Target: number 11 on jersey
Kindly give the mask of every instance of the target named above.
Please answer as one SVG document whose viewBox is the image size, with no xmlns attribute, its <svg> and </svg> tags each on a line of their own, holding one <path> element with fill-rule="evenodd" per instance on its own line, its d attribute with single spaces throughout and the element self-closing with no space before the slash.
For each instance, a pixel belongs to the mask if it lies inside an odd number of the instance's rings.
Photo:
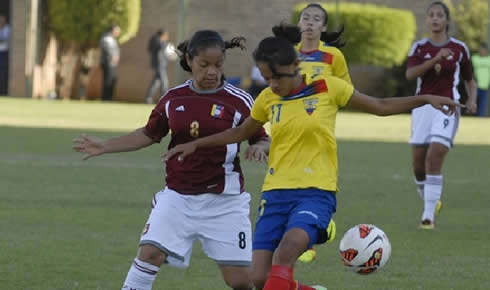
<svg viewBox="0 0 490 290">
<path fill-rule="evenodd" d="M 280 121 L 281 112 L 282 104 L 278 104 L 276 105 L 272 105 L 271 108 L 271 124 L 275 122 L 277 122 L 276 123 Z"/>
</svg>

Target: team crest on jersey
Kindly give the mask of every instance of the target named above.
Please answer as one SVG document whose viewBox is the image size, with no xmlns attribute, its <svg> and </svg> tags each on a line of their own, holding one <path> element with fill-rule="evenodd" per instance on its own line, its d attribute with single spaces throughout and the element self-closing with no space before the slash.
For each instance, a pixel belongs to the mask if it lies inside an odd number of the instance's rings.
<svg viewBox="0 0 490 290">
<path fill-rule="evenodd" d="M 306 112 L 310 115 L 314 112 L 316 108 L 316 104 L 318 103 L 318 98 L 314 98 L 312 99 L 307 99 L 303 100 L 304 105 Z"/>
<path fill-rule="evenodd" d="M 215 118 L 222 118 L 224 114 L 224 106 L 216 104 L 213 104 L 212 109 L 210 115 Z"/>
</svg>

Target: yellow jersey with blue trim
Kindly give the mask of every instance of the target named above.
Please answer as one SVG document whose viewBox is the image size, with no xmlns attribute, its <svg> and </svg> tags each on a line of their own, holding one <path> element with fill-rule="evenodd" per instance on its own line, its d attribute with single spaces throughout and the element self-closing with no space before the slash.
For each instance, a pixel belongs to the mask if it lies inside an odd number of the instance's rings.
<svg viewBox="0 0 490 290">
<path fill-rule="evenodd" d="M 350 77 L 346 61 L 342 52 L 337 48 L 332 46 L 328 46 L 328 44 L 320 41 L 317 49 L 312 51 L 301 51 L 301 42 L 294 47 L 298 53 L 298 57 L 300 61 L 300 68 L 302 73 L 309 75 L 313 78 L 320 76 L 335 76 L 344 80 L 349 83 L 352 83 Z"/>
<path fill-rule="evenodd" d="M 251 117 L 255 120 L 262 123 L 270 122 L 270 130 L 271 140 L 268 168 L 262 190 L 315 188 L 332 191 L 337 191 L 337 179 L 338 175 L 337 158 L 337 148 L 335 136 L 336 116 L 338 109 L 347 105 L 354 91 L 353 86 L 345 81 L 336 77 L 331 76 L 312 79 L 305 75 L 303 85 L 297 90 L 284 97 L 277 95 L 269 88 L 264 89 L 256 99 L 251 112 Z"/>
</svg>

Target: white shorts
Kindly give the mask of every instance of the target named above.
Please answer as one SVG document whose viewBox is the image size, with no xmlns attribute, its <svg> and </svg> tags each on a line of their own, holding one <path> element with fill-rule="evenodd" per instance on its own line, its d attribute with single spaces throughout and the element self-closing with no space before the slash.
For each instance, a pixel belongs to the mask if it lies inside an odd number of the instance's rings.
<svg viewBox="0 0 490 290">
<path fill-rule="evenodd" d="M 240 266 L 250 266 L 252 254 L 250 211 L 250 194 L 245 192 L 237 195 L 216 194 L 208 193 L 197 195 L 182 195 L 170 189 L 166 188 L 154 195 L 152 202 L 152 209 L 140 240 L 140 245 L 150 244 L 157 247 L 168 255 L 167 263 L 176 267 L 188 267 L 194 242 L 197 238 L 201 243 L 204 253 L 210 258 L 215 260 L 219 265 Z"/>
<path fill-rule="evenodd" d="M 459 117 L 460 115 L 459 110 L 455 113 L 449 116 L 436 109 L 429 104 L 412 110 L 411 135 L 409 143 L 415 145 L 427 145 L 431 143 L 439 143 L 449 148 L 453 147 L 453 143 L 459 124 Z"/>
</svg>

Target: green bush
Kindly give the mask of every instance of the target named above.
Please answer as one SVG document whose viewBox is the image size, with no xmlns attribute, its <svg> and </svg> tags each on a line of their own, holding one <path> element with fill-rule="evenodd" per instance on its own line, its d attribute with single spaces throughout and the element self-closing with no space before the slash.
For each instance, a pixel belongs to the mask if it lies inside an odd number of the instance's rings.
<svg viewBox="0 0 490 290">
<path fill-rule="evenodd" d="M 121 28 L 120 42 L 124 42 L 135 36 L 138 30 L 141 10 L 141 0 L 72 0 L 68 1 L 64 0 L 48 0 L 48 22 L 50 28 L 58 38 L 64 41 L 72 41 L 84 47 L 96 47 L 103 32 L 112 24 L 118 24 Z"/>
<path fill-rule="evenodd" d="M 358 63 L 375 65 L 385 67 L 391 67 L 402 64 L 405 59 L 415 37 L 416 27 L 415 19 L 413 15 L 410 11 L 390 8 L 368 4 L 346 3 L 338 4 L 339 22 L 345 26 L 345 30 L 343 38 L 346 42 L 346 46 L 341 49 L 349 63 Z M 337 9 L 337 5 L 330 3 L 320 3 L 329 13 L 329 27 L 332 27 Z M 307 6 L 307 3 L 300 3 L 293 8 L 293 23 L 297 23 L 302 9 Z"/>
<path fill-rule="evenodd" d="M 447 3 L 458 29 L 457 37 L 466 43 L 471 51 L 478 51 L 481 42 L 488 42 L 488 23 L 489 19 L 488 14 L 488 0 L 463 0 L 455 7 L 450 0 L 446 0 L 445 3 Z"/>
</svg>

